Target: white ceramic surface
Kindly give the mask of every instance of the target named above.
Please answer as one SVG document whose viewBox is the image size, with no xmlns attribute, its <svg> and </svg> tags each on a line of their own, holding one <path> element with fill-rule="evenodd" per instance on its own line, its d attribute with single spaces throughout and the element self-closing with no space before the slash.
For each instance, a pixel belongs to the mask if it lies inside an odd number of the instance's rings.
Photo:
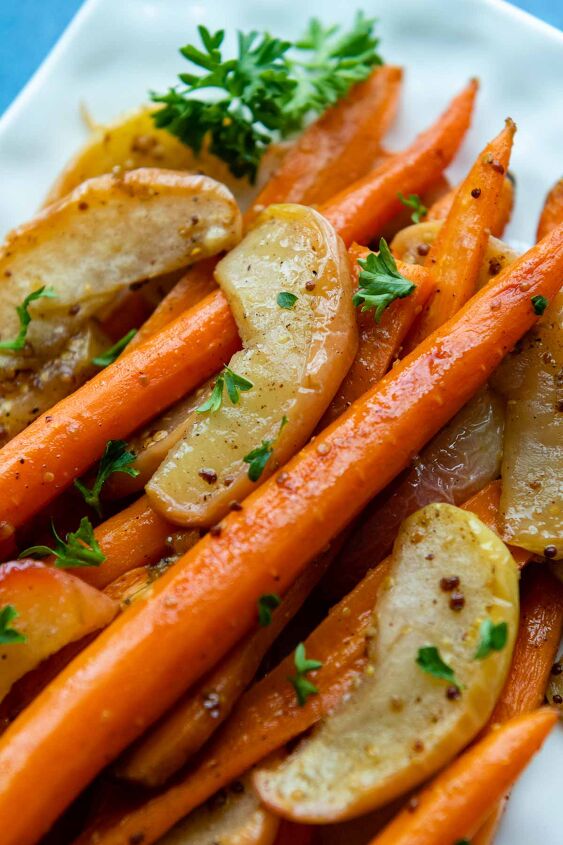
<svg viewBox="0 0 563 845">
<path fill-rule="evenodd" d="M 147 89 L 163 90 L 185 64 L 176 51 L 179 46 L 193 39 L 196 24 L 202 22 L 211 28 L 267 29 L 279 35 L 295 36 L 312 14 L 329 21 L 347 21 L 357 6 L 378 17 L 382 56 L 407 68 L 400 118 L 389 139 L 391 147 L 398 148 L 432 120 L 470 76 L 479 76 L 482 84 L 475 121 L 462 151 L 451 170 L 452 178 L 460 177 L 479 148 L 499 130 L 508 114 L 519 124 L 512 166 L 517 179 L 517 206 L 508 233 L 512 241 L 531 242 L 547 188 L 560 176 L 563 132 L 563 34 L 498 0 L 365 0 L 345 5 L 337 0 L 147 0 L 88 0 L 45 63 L 0 121 L 0 235 L 32 215 L 60 168 L 86 136 L 78 107 L 83 102 L 98 121 L 107 120 L 145 100 Z M 514 790 L 497 845 L 556 845 L 563 842 L 559 812 L 562 784 L 563 730 L 557 730 Z"/>
</svg>

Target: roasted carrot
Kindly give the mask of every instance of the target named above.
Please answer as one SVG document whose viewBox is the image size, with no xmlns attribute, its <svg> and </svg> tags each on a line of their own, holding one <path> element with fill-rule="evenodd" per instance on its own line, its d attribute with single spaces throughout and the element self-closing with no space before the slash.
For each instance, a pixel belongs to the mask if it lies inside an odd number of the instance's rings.
<svg viewBox="0 0 563 845">
<path fill-rule="evenodd" d="M 511 175 L 509 173 L 504 179 L 500 195 L 496 207 L 495 216 L 491 226 L 491 234 L 498 238 L 502 237 L 504 230 L 510 219 L 514 202 L 515 184 Z M 428 214 L 425 220 L 443 220 L 448 216 L 454 201 L 458 187 L 452 189 L 438 199 L 429 209 Z"/>
<path fill-rule="evenodd" d="M 475 291 L 489 234 L 494 220 L 505 173 L 508 167 L 516 126 L 511 120 L 507 120 L 504 130 L 481 152 L 466 178 L 457 190 L 452 206 L 426 259 L 426 266 L 430 267 L 436 283 L 436 290 L 406 341 L 406 348 L 409 352 L 424 338 L 451 317 L 470 297 Z"/>
<path fill-rule="evenodd" d="M 538 241 L 547 235 L 563 222 L 563 177 L 553 187 L 548 194 L 543 207 L 538 225 L 537 236 Z"/>
<path fill-rule="evenodd" d="M 471 845 L 493 845 L 498 827 L 502 818 L 506 804 L 506 798 L 502 797 L 498 802 L 483 824 L 479 828 L 472 838 Z"/>
<path fill-rule="evenodd" d="M 306 129 L 285 156 L 278 170 L 268 182 L 245 215 L 245 224 L 250 224 L 257 214 L 270 204 L 282 202 L 296 202 L 308 205 L 324 202 L 371 169 L 378 154 L 380 141 L 395 117 L 402 78 L 402 68 L 385 65 L 374 70 L 368 79 L 352 88 L 351 92 Z"/>
<path fill-rule="evenodd" d="M 556 722 L 558 716 L 554 711 L 544 708 L 523 716 L 516 717 L 469 749 L 444 770 L 372 841 L 371 845 L 443 845 L 471 837 L 487 817 L 497 801 L 512 784 L 541 746 Z"/>
<path fill-rule="evenodd" d="M 498 480 L 492 482 L 468 500 L 464 507 L 474 512 L 486 525 L 503 539 L 503 534 L 500 515 L 500 506 L 501 482 Z M 511 553 L 517 565 L 521 568 L 530 561 L 533 556 L 530 552 L 520 547 L 514 546 L 507 543 Z"/>
<path fill-rule="evenodd" d="M 226 300 L 220 292 L 216 292 L 161 330 L 157 335 L 108 367 L 71 395 L 65 398 L 0 449 L 0 488 L 5 491 L 0 499 L 0 525 L 20 526 L 67 487 L 101 455 L 108 440 L 122 438 L 218 370 L 241 345 L 237 329 Z"/>
<path fill-rule="evenodd" d="M 355 359 L 331 404 L 319 424 L 320 430 L 343 413 L 359 397 L 383 377 L 398 354 L 402 343 L 413 323 L 434 290 L 434 283 L 429 273 L 423 268 L 414 268 L 418 265 L 400 265 L 402 271 L 416 284 L 416 290 L 407 298 L 394 302 L 383 314 L 380 323 L 376 323 L 371 312 L 358 311 L 359 344 Z M 367 255 L 369 250 L 354 243 L 348 251 L 357 277 L 360 270 L 357 260 Z"/>
<path fill-rule="evenodd" d="M 417 138 L 410 147 L 390 158 L 378 168 L 339 193 L 322 205 L 320 209 L 340 233 L 347 245 L 355 241 L 366 245 L 402 207 L 397 193 L 421 193 L 435 181 L 452 160 L 469 126 L 478 84 L 474 79 L 451 103 L 448 108 L 433 126 Z"/>
<path fill-rule="evenodd" d="M 270 478 L 223 521 L 220 534 L 207 535 L 156 582 L 150 599 L 136 603 L 123 614 L 57 678 L 9 728 L 0 740 L 0 815 L 9 833 L 5 845 L 27 845 L 34 841 L 91 778 L 176 700 L 188 683 L 198 681 L 253 625 L 257 598 L 265 593 L 285 591 L 305 567 L 410 460 L 413 454 L 439 430 L 488 378 L 501 359 L 537 318 L 529 298 L 539 294 L 551 298 L 559 288 L 563 267 L 563 225 L 502 272 L 437 332 L 430 337 L 285 466 L 284 475 Z M 43 774 L 56 755 L 70 754 L 74 765 L 59 767 L 46 782 Z M 192 667 L 179 677 L 178 666 Z M 26 803 L 25 820 L 17 809 Z"/>
</svg>

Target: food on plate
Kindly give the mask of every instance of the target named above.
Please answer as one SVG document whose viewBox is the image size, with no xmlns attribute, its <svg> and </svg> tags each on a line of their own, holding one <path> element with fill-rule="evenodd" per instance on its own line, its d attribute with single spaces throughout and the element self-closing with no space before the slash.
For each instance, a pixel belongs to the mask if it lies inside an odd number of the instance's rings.
<svg viewBox="0 0 563 845">
<path fill-rule="evenodd" d="M 86 143 L 57 178 L 42 211 L 10 234 L 0 254 L 0 811 L 3 845 L 38 845 L 55 835 L 58 845 L 472 845 L 492 845 L 512 784 L 552 729 L 563 694 L 558 646 L 563 624 L 561 374 L 563 206 L 560 181 L 547 194 L 535 246 L 513 248 L 508 227 L 517 192 L 509 168 L 516 125 L 499 113 L 494 138 L 473 148 L 474 162 L 453 189 L 445 172 L 463 143 L 476 108 L 479 83 L 471 78 L 441 113 L 420 116 L 427 129 L 392 152 L 387 137 L 411 74 L 383 61 L 374 21 L 359 12 L 348 29 L 313 20 L 293 43 L 265 32 L 238 33 L 237 41 L 199 25 L 197 43 L 182 46 L 183 66 L 175 85 L 105 126 L 94 126 Z"/>
</svg>

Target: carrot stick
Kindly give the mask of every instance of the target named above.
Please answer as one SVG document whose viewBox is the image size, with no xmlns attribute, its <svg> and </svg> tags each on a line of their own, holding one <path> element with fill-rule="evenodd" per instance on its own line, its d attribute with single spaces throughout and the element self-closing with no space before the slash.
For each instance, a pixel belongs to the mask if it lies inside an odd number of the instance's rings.
<svg viewBox="0 0 563 845">
<path fill-rule="evenodd" d="M 496 731 L 492 732 L 454 761 L 417 796 L 415 807 L 412 801 L 380 834 L 373 839 L 371 845 L 445 845 L 473 835 L 499 799 L 515 780 L 541 746 L 557 720 L 557 713 L 544 707 L 532 713 L 514 718 Z"/>
<path fill-rule="evenodd" d="M 491 227 L 491 234 L 498 238 L 502 237 L 504 230 L 510 219 L 514 202 L 514 182 L 512 176 L 507 174 L 504 179 L 498 202 L 496 206 L 494 218 Z M 436 201 L 430 208 L 424 221 L 440 220 L 444 220 L 448 215 L 451 209 L 456 195 L 459 188 L 459 185 L 445 194 Z"/>
<path fill-rule="evenodd" d="M 343 190 L 321 206 L 321 210 L 339 232 L 348 246 L 353 242 L 368 243 L 378 232 L 402 207 L 397 193 L 421 193 L 435 181 L 452 160 L 468 128 L 478 85 L 473 79 L 466 88 L 451 103 L 448 108 L 433 126 L 417 138 L 409 148 L 393 156 L 380 167 Z"/>
<path fill-rule="evenodd" d="M 216 292 L 161 330 L 156 336 L 101 372 L 74 393 L 62 400 L 0 449 L 0 487 L 4 492 L 0 501 L 0 524 L 18 527 L 64 490 L 101 455 L 108 440 L 122 438 L 217 371 L 241 345 L 237 329 L 226 300 L 220 292 Z"/>
<path fill-rule="evenodd" d="M 538 225 L 537 236 L 538 241 L 547 235 L 563 222 L 563 177 L 553 187 L 548 194 L 543 207 Z"/>
<path fill-rule="evenodd" d="M 457 191 L 450 211 L 442 226 L 426 260 L 426 266 L 430 267 L 436 282 L 436 292 L 422 314 L 407 341 L 406 348 L 410 351 L 425 337 L 452 316 L 469 298 L 475 291 L 490 231 L 494 220 L 505 173 L 508 167 L 514 134 L 517 128 L 511 120 L 507 120 L 505 128 L 479 155 L 468 175 Z"/>
<path fill-rule="evenodd" d="M 500 514 L 501 481 L 497 480 L 492 482 L 468 500 L 464 507 L 475 513 L 481 520 L 488 527 L 504 540 Z M 533 558 L 533 554 L 522 548 L 506 543 L 515 561 L 520 569 Z"/>
<path fill-rule="evenodd" d="M 401 272 L 405 274 L 416 284 L 416 289 L 409 297 L 395 302 L 383 313 L 380 323 L 376 323 L 371 312 L 358 311 L 357 316 L 359 331 L 359 345 L 355 359 L 331 404 L 319 424 L 320 430 L 339 416 L 358 398 L 383 377 L 398 354 L 404 338 L 434 290 L 434 283 L 428 271 L 415 265 L 404 265 L 399 262 Z M 369 250 L 354 243 L 349 250 L 349 255 L 353 265 L 353 271 L 358 277 L 360 270 L 357 260 L 367 255 Z"/>
<path fill-rule="evenodd" d="M 402 78 L 401 68 L 386 65 L 375 69 L 369 78 L 353 87 L 351 92 L 306 129 L 285 156 L 278 170 L 268 182 L 245 215 L 245 224 L 250 224 L 259 212 L 270 204 L 282 202 L 296 202 L 308 205 L 324 202 L 359 178 L 372 168 L 378 153 L 380 141 L 395 117 Z"/>
<path fill-rule="evenodd" d="M 284 475 L 269 479 L 221 522 L 221 534 L 208 534 L 155 583 L 151 597 L 130 607 L 59 675 L 0 738 L 0 815 L 9 833 L 5 845 L 31 845 L 75 795 L 102 768 L 172 704 L 189 684 L 201 678 L 253 624 L 257 599 L 266 592 L 284 593 L 306 566 L 409 461 L 414 453 L 438 431 L 488 378 L 502 357 L 537 319 L 529 298 L 539 294 L 550 298 L 558 291 L 563 270 L 563 230 L 563 226 L 503 271 L 444 326 L 422 344 L 286 465 Z M 46 781 L 43 775 L 56 755 L 72 755 L 72 765 L 58 767 Z M 191 667 L 179 677 L 178 666 Z M 25 800 L 26 815 L 17 812 Z"/>
</svg>

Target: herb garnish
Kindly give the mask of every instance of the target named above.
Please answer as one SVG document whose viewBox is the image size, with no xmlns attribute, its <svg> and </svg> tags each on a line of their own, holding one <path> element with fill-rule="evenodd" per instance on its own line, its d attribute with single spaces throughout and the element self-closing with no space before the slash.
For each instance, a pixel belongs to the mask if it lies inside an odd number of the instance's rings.
<svg viewBox="0 0 563 845">
<path fill-rule="evenodd" d="M 426 646 L 419 649 L 416 660 L 417 665 L 425 672 L 437 678 L 448 682 L 459 690 L 461 687 L 455 676 L 453 669 L 443 661 L 438 649 L 434 646 Z"/>
<path fill-rule="evenodd" d="M 421 198 L 416 194 L 411 194 L 406 198 L 400 191 L 397 195 L 402 204 L 406 207 L 414 209 L 411 215 L 412 222 L 417 224 L 421 222 L 421 219 L 428 214 L 428 209 L 422 202 Z"/>
<path fill-rule="evenodd" d="M 3 607 L 0 611 L 0 644 L 4 645 L 9 644 L 26 642 L 26 636 L 13 627 L 10 627 L 10 623 L 20 615 L 13 605 L 9 604 Z"/>
<path fill-rule="evenodd" d="M 265 627 L 269 626 L 272 621 L 272 613 L 281 603 L 281 599 L 277 594 L 271 593 L 262 595 L 258 600 L 258 617 L 260 626 Z"/>
<path fill-rule="evenodd" d="M 120 440 L 111 440 L 107 443 L 98 468 L 97 475 L 93 487 L 89 490 L 79 478 L 74 481 L 75 486 L 83 496 L 86 503 L 96 510 L 97 514 L 101 517 L 100 493 L 107 479 L 114 473 L 120 472 L 136 478 L 140 472 L 132 466 L 135 460 L 135 454 L 127 449 L 127 442 Z"/>
<path fill-rule="evenodd" d="M 41 545 L 31 547 L 20 553 L 19 558 L 34 556 L 42 557 L 53 554 L 56 558 L 55 566 L 62 569 L 75 567 L 98 566 L 104 562 L 106 558 L 95 538 L 92 525 L 87 517 L 82 517 L 78 531 L 67 533 L 66 542 L 59 537 L 53 523 L 52 529 L 56 542 L 54 549 Z"/>
<path fill-rule="evenodd" d="M 482 660 L 489 656 L 494 651 L 500 651 L 505 647 L 508 637 L 508 626 L 506 622 L 501 622 L 495 625 L 491 619 L 486 619 L 481 623 L 480 630 L 480 640 L 474 659 Z"/>
<path fill-rule="evenodd" d="M 96 366 L 104 368 L 115 362 L 115 361 L 137 333 L 137 329 L 132 329 L 112 346 L 98 356 L 92 359 L 92 363 Z"/>
<path fill-rule="evenodd" d="M 298 297 L 294 294 L 290 292 L 286 291 L 281 291 L 277 296 L 276 301 L 279 307 L 289 310 L 291 310 L 297 301 Z"/>
<path fill-rule="evenodd" d="M 385 240 L 381 238 L 379 244 L 379 254 L 370 252 L 366 259 L 358 258 L 358 264 L 362 269 L 359 276 L 359 287 L 353 298 L 353 304 L 357 306 L 362 305 L 362 311 L 373 309 L 376 322 L 380 321 L 383 312 L 396 298 L 403 298 L 411 294 L 415 289 L 415 285 L 399 273 L 396 263 Z"/>
<path fill-rule="evenodd" d="M 289 420 L 284 416 L 281 421 L 278 434 L 275 440 L 263 440 L 261 445 L 253 450 L 243 457 L 243 461 L 249 464 L 248 473 L 249 479 L 254 482 L 258 481 L 262 474 L 266 465 L 270 458 L 273 452 L 275 444 L 283 428 Z"/>
<path fill-rule="evenodd" d="M 17 337 L 11 341 L 0 341 L 0 349 L 19 351 L 25 347 L 28 328 L 32 318 L 29 312 L 29 307 L 30 303 L 41 298 L 56 298 L 57 296 L 54 290 L 45 286 L 42 286 L 24 298 L 23 303 L 15 308 L 18 315 L 20 323 L 20 328 Z"/>
<path fill-rule="evenodd" d="M 221 49 L 225 34 L 224 29 L 213 33 L 203 26 L 197 27 L 203 48 L 187 45 L 179 49 L 182 56 L 203 72 L 178 74 L 183 85 L 172 88 L 165 94 L 151 93 L 151 100 L 164 106 L 152 115 L 156 126 L 166 129 L 198 154 L 208 138 L 210 152 L 225 161 L 235 176 L 245 176 L 254 182 L 262 155 L 273 140 L 287 137 L 302 129 L 308 117 L 322 112 L 346 94 L 352 85 L 367 78 L 374 67 L 383 63 L 377 52 L 378 39 L 373 36 L 374 21 L 358 13 L 350 31 L 343 34 L 338 26 L 325 27 L 316 19 L 311 20 L 303 37 L 293 44 L 264 33 L 238 33 L 237 58 L 227 59 Z"/>
<path fill-rule="evenodd" d="M 236 373 L 228 367 L 225 367 L 224 371 L 218 376 L 211 394 L 207 400 L 195 410 L 199 413 L 215 413 L 220 409 L 223 399 L 223 390 L 226 386 L 228 397 L 233 405 L 238 404 L 241 392 L 247 392 L 255 386 L 252 382 Z"/>
<path fill-rule="evenodd" d="M 542 295 L 536 295 L 531 297 L 531 301 L 535 315 L 542 316 L 549 303 L 548 299 Z"/>
<path fill-rule="evenodd" d="M 296 670 L 296 675 L 287 677 L 295 690 L 299 706 L 304 706 L 309 696 L 318 694 L 318 688 L 306 677 L 308 673 L 318 669 L 322 667 L 322 662 L 317 660 L 306 658 L 305 644 L 301 643 L 297 646 L 294 655 L 294 663 Z"/>
</svg>

